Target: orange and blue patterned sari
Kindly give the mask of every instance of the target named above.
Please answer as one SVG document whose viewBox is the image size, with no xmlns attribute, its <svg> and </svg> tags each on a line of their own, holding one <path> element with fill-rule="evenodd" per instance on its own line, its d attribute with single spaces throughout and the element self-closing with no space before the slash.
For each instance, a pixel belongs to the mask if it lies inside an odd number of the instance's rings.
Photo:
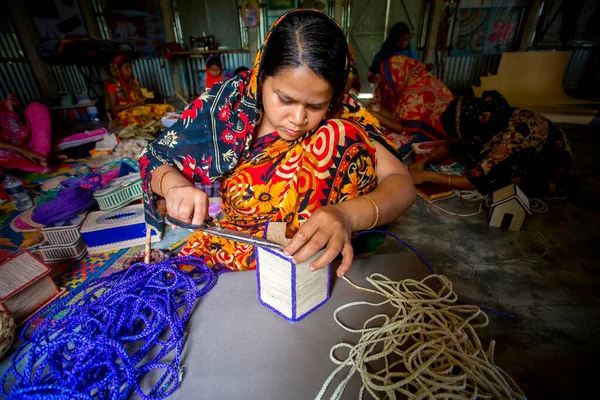
<svg viewBox="0 0 600 400">
<path fill-rule="evenodd" d="M 254 129 L 261 116 L 262 111 L 257 100 L 257 77 L 261 68 L 262 54 L 268 47 L 269 35 L 257 57 L 254 69 L 225 82 L 216 84 L 193 103 L 183 114 L 179 121 L 148 147 L 140 161 L 146 211 L 146 221 L 157 229 L 162 229 L 162 220 L 156 208 L 150 185 L 152 171 L 164 164 L 173 165 L 192 181 L 202 185 L 220 180 L 224 219 L 220 220 L 222 226 L 263 237 L 268 221 L 285 221 L 287 225 L 287 236 L 291 237 L 308 218 L 320 207 L 352 199 L 372 191 L 377 186 L 375 140 L 396 155 L 397 148 L 378 129 L 376 120 L 351 96 L 346 94 L 336 101 L 327 117 L 312 131 L 293 141 L 285 141 L 275 132 L 260 138 L 254 138 Z M 256 265 L 252 246 L 221 238 L 199 231 L 194 234 L 182 251 L 182 255 L 194 255 L 202 257 L 211 265 L 220 265 L 233 270 L 255 269 Z M 287 17 L 289 13 L 282 17 L 274 26 Z M 314 11 L 299 10 L 292 13 Z"/>
</svg>

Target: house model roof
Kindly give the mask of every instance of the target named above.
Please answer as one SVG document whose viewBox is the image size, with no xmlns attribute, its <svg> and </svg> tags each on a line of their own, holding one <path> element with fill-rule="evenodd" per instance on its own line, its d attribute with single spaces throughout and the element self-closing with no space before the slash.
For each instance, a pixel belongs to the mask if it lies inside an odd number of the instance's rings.
<svg viewBox="0 0 600 400">
<path fill-rule="evenodd" d="M 8 260 L 0 265 L 0 301 L 2 301 L 27 287 L 33 282 L 41 278 L 49 273 L 49 268 L 34 257 L 29 252 L 24 252 Z"/>
<path fill-rule="evenodd" d="M 527 213 L 531 214 L 529 199 L 519 187 L 515 184 L 511 184 L 501 189 L 497 190 L 493 193 L 491 206 L 492 208 L 499 205 L 514 199 L 525 209 Z"/>
</svg>

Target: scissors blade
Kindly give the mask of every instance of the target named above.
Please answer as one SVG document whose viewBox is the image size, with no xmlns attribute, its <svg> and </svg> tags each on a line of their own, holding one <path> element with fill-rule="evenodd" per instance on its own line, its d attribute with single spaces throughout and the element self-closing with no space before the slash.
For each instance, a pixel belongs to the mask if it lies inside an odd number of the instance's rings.
<svg viewBox="0 0 600 400">
<path fill-rule="evenodd" d="M 259 237 L 230 229 L 222 228 L 211 223 L 207 223 L 200 225 L 189 224 L 168 216 L 166 217 L 167 223 L 186 229 L 194 231 L 201 230 L 216 236 L 236 241 L 242 243 L 279 250 L 283 250 L 283 246 Z"/>
</svg>

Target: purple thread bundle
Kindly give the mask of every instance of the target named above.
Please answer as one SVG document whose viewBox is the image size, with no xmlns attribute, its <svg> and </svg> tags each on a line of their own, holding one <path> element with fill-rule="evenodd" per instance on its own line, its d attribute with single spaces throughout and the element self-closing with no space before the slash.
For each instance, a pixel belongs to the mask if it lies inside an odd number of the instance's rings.
<svg viewBox="0 0 600 400">
<path fill-rule="evenodd" d="M 10 399 L 126 399 L 134 392 L 143 399 L 163 399 L 178 389 L 181 355 L 185 338 L 185 327 L 196 299 L 208 293 L 215 285 L 219 273 L 210 269 L 202 260 L 194 257 L 178 257 L 154 264 L 136 263 L 128 269 L 85 284 L 59 301 L 27 342 L 20 347 L 12 358 L 10 367 L 0 381 L 3 395 Z M 140 381 L 149 373 L 153 379 L 159 371 L 164 371 L 147 394 L 140 388 Z M 191 272 L 180 271 L 180 266 L 194 266 Z M 22 339 L 28 325 L 22 331 Z"/>
<path fill-rule="evenodd" d="M 34 222 L 45 226 L 68 220 L 96 205 L 96 201 L 93 196 L 93 191 L 100 188 L 118 175 L 118 169 L 102 175 L 93 174 L 89 174 L 82 177 L 63 181 L 62 184 L 67 187 L 59 191 L 56 198 L 38 206 L 34 210 L 31 217 Z"/>
</svg>

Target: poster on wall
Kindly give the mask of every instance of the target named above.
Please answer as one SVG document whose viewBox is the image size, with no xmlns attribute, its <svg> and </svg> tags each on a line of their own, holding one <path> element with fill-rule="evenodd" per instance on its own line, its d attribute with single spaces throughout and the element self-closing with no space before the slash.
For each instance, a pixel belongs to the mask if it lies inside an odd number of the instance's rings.
<svg viewBox="0 0 600 400">
<path fill-rule="evenodd" d="M 129 46 L 132 50 L 140 52 L 147 56 L 155 56 L 156 46 L 160 45 L 165 43 L 166 39 L 162 18 L 162 14 L 160 6 L 160 0 L 115 0 L 110 2 L 109 23 L 112 33 L 113 41 L 120 43 L 124 46 Z"/>
<path fill-rule="evenodd" d="M 50 56 L 56 53 L 60 40 L 68 36 L 87 36 L 88 32 L 82 17 L 78 2 L 77 0 L 44 0 L 46 1 L 26 0 L 26 7 L 36 29 L 38 38 L 40 43 L 40 54 L 43 56 Z"/>
<path fill-rule="evenodd" d="M 506 51 L 513 50 L 525 4 L 524 0 L 466 0 L 461 2 L 456 19 L 456 34 L 452 54 L 457 55 L 490 54 L 500 54 Z"/>
</svg>

